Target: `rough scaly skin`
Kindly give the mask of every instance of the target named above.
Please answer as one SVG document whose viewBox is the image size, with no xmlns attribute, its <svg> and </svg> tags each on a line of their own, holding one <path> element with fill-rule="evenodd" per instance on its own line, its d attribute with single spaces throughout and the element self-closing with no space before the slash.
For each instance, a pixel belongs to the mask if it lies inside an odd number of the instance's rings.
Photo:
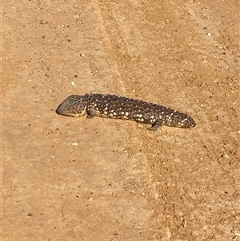
<svg viewBox="0 0 240 241">
<path fill-rule="evenodd" d="M 90 118 L 96 116 L 112 118 L 131 120 L 138 122 L 153 125 L 148 129 L 153 130 L 157 130 L 159 126 L 166 125 L 172 127 L 188 128 L 196 126 L 195 121 L 188 115 L 166 107 L 155 104 L 133 99 L 114 95 L 92 94 L 87 94 L 83 95 L 71 95 L 59 105 L 56 111 L 58 114 L 68 116 L 77 117 L 81 116 L 85 114 Z"/>
</svg>

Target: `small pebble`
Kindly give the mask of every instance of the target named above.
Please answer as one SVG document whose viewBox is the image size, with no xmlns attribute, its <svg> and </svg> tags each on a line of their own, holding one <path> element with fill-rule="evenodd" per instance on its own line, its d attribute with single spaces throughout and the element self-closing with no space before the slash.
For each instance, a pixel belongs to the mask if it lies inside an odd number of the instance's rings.
<svg viewBox="0 0 240 241">
<path fill-rule="evenodd" d="M 71 83 L 72 86 L 76 87 L 75 82 L 73 80 Z"/>
<path fill-rule="evenodd" d="M 223 158 L 228 159 L 230 159 L 229 155 L 225 153 L 224 155 L 223 153 Z"/>
</svg>

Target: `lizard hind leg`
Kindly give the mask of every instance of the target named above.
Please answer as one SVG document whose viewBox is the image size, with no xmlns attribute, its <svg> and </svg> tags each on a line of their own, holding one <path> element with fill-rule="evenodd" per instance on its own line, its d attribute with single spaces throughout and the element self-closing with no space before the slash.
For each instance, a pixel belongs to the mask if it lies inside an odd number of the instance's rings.
<svg viewBox="0 0 240 241">
<path fill-rule="evenodd" d="M 152 126 L 148 128 L 148 130 L 155 131 L 161 126 L 163 125 L 163 121 L 161 120 L 156 120 L 152 125 Z"/>
</svg>

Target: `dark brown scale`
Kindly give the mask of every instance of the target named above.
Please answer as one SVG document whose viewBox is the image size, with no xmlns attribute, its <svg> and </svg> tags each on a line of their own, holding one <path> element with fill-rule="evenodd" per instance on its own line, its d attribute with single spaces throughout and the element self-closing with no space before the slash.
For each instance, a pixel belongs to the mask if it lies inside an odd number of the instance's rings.
<svg viewBox="0 0 240 241">
<path fill-rule="evenodd" d="M 175 127 L 188 128 L 196 126 L 195 121 L 191 117 L 186 114 L 182 113 L 166 107 L 142 101 L 124 97 L 112 95 L 92 94 L 87 94 L 83 96 L 75 95 L 70 96 L 60 104 L 56 111 L 58 114 L 76 117 L 87 114 L 89 118 L 96 116 L 131 120 L 142 123 L 148 124 L 152 124 L 151 130 L 157 130 L 158 126 L 165 125 Z"/>
</svg>

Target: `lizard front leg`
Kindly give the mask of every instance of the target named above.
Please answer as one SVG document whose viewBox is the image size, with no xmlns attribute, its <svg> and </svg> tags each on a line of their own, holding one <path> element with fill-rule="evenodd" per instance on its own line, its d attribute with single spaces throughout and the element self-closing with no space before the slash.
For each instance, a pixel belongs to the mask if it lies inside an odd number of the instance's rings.
<svg viewBox="0 0 240 241">
<path fill-rule="evenodd" d="M 86 110 L 87 114 L 87 118 L 93 118 L 96 114 L 96 112 L 93 106 L 89 106 Z"/>
</svg>

